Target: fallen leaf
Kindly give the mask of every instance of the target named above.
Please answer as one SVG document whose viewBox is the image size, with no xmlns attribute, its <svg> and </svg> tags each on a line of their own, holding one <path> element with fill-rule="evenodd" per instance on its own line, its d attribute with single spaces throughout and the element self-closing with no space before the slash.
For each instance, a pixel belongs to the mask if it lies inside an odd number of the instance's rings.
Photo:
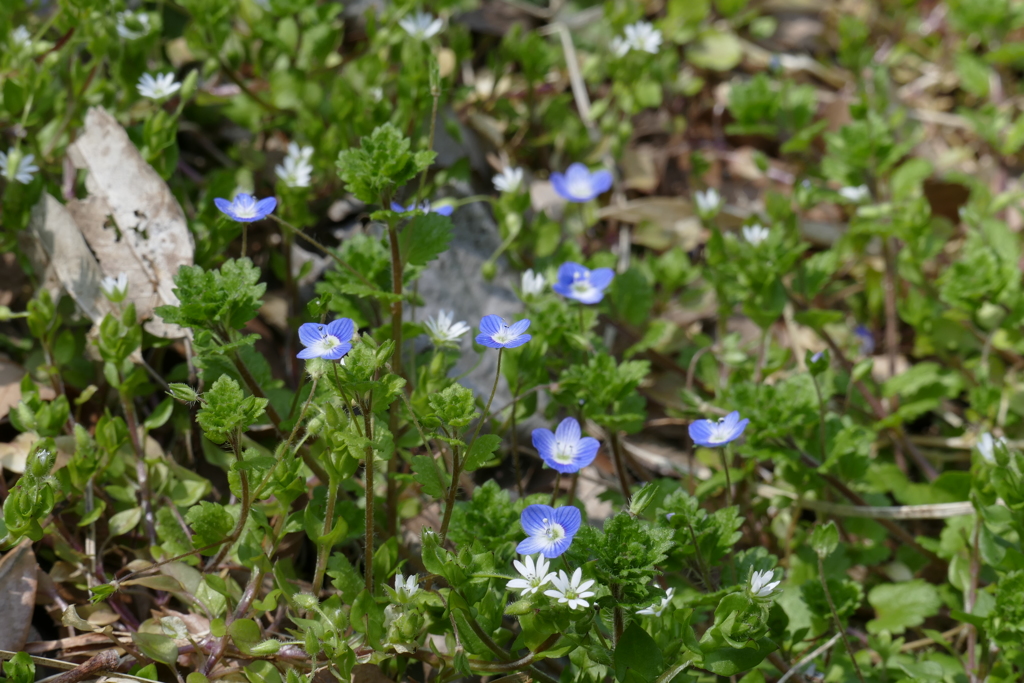
<svg viewBox="0 0 1024 683">
<path fill-rule="evenodd" d="M 37 563 L 30 540 L 25 539 L 0 559 L 0 615 L 4 616 L 0 624 L 0 650 L 20 651 L 27 641 L 35 604 L 37 584 Z"/>
<path fill-rule="evenodd" d="M 657 250 L 662 250 L 678 246 L 688 251 L 694 248 L 702 241 L 703 229 L 699 220 L 694 214 L 692 203 L 687 199 L 676 197 L 652 197 L 637 199 L 616 205 L 610 205 L 601 209 L 598 214 L 601 219 L 610 219 L 637 225 L 632 237 L 633 242 Z"/>
<path fill-rule="evenodd" d="M 0 467 L 19 474 L 24 473 L 26 461 L 33 444 L 40 438 L 35 434 L 30 432 L 26 432 L 17 435 L 13 441 L 9 443 L 0 443 Z"/>
<path fill-rule="evenodd" d="M 642 144 L 628 149 L 623 153 L 622 162 L 624 181 L 624 186 L 628 189 L 633 189 L 645 193 L 652 193 L 657 189 L 661 179 L 661 174 L 658 169 L 658 160 L 659 154 L 653 145 Z"/>
<path fill-rule="evenodd" d="M 20 383 L 25 371 L 21 366 L 10 360 L 7 356 L 0 354 L 0 419 L 3 419 L 20 400 L 21 396 Z"/>
</svg>

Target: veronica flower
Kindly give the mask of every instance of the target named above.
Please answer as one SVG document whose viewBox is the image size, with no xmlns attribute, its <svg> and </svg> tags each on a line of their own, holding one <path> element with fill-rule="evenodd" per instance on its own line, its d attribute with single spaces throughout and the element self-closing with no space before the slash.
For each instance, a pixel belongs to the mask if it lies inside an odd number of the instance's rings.
<svg viewBox="0 0 1024 683">
<path fill-rule="evenodd" d="M 559 267 L 557 282 L 553 284 L 552 289 L 560 295 L 573 299 L 585 304 L 594 304 L 599 302 L 603 299 L 604 291 L 610 284 L 614 276 L 614 271 L 609 268 L 600 268 L 591 270 L 575 262 L 566 262 Z"/>
<path fill-rule="evenodd" d="M 425 325 L 433 342 L 439 346 L 450 344 L 471 330 L 464 320 L 453 324 L 454 312 L 448 312 L 440 310 L 436 318 L 429 318 L 425 321 Z"/>
<path fill-rule="evenodd" d="M 872 355 L 875 349 L 875 342 L 874 337 L 870 330 L 865 325 L 857 325 L 854 330 L 854 334 L 859 338 L 861 346 L 861 351 L 863 355 L 868 356 Z"/>
<path fill-rule="evenodd" d="M 696 444 L 706 447 L 714 447 L 723 446 L 740 437 L 749 423 L 749 419 L 740 419 L 739 411 L 734 411 L 717 421 L 706 419 L 696 420 L 689 425 L 689 435 Z"/>
<path fill-rule="evenodd" d="M 719 210 L 721 203 L 721 198 L 718 192 L 713 187 L 705 191 L 695 191 L 694 198 L 700 216 L 707 218 L 714 216 Z"/>
<path fill-rule="evenodd" d="M 770 597 L 775 591 L 776 587 L 781 583 L 781 580 L 771 581 L 774 577 L 774 571 L 755 571 L 750 578 L 750 590 L 752 597 L 762 599 Z"/>
<path fill-rule="evenodd" d="M 870 189 L 865 185 L 855 186 L 850 186 L 844 187 L 839 190 L 840 195 L 847 200 L 853 203 L 858 203 L 866 201 L 870 198 Z"/>
<path fill-rule="evenodd" d="M 173 73 L 169 72 L 165 74 L 159 74 L 155 77 L 147 73 L 142 75 L 139 80 L 137 85 L 137 89 L 140 95 L 147 98 L 155 100 L 161 100 L 170 97 L 180 89 L 182 84 L 176 81 Z"/>
<path fill-rule="evenodd" d="M 443 21 L 439 18 L 435 18 L 432 14 L 420 11 L 405 17 L 399 21 L 399 25 L 412 37 L 419 40 L 426 40 L 432 37 L 441 31 L 443 27 Z"/>
<path fill-rule="evenodd" d="M 991 433 L 985 432 L 979 436 L 976 446 L 979 453 L 985 461 L 991 464 L 995 464 L 995 453 L 996 447 L 1005 448 L 1007 444 L 1006 439 L 1002 437 L 995 438 Z"/>
<path fill-rule="evenodd" d="M 600 443 L 592 437 L 581 437 L 581 427 L 576 419 L 569 417 L 561 422 L 554 433 L 545 428 L 534 429 L 532 433 L 533 444 L 546 464 L 555 470 L 563 474 L 576 472 L 590 464 L 595 459 Z"/>
<path fill-rule="evenodd" d="M 553 572 L 549 573 L 549 561 L 542 556 L 538 556 L 535 564 L 533 556 L 524 556 L 524 563 L 514 559 L 513 565 L 523 578 L 511 579 L 506 586 L 509 591 L 516 590 L 521 591 L 521 598 L 536 592 L 557 575 Z"/>
<path fill-rule="evenodd" d="M 151 21 L 149 15 L 145 13 L 134 13 L 130 11 L 122 11 L 116 13 L 116 32 L 122 38 L 128 40 L 136 40 L 145 36 L 151 31 Z"/>
<path fill-rule="evenodd" d="M 653 54 L 657 53 L 663 40 L 661 32 L 653 27 L 650 22 L 640 21 L 625 27 L 624 31 L 625 35 L 625 39 L 630 49 L 634 50 L 647 52 Z"/>
<path fill-rule="evenodd" d="M 395 590 L 401 603 L 404 604 L 410 601 L 411 599 L 419 590 L 417 574 L 410 575 L 407 579 L 400 572 L 396 574 L 395 585 Z"/>
<path fill-rule="evenodd" d="M 8 181 L 16 181 L 22 184 L 27 184 L 31 182 L 35 173 L 40 169 L 34 163 L 34 155 L 30 154 L 23 154 L 14 148 L 9 148 L 7 153 L 0 152 L 0 175 L 8 179 Z"/>
<path fill-rule="evenodd" d="M 603 168 L 592 173 L 583 163 L 573 163 L 568 168 L 565 174 L 554 172 L 549 176 L 553 187 L 558 194 L 569 201 L 580 203 L 589 201 L 612 188 L 612 174 Z"/>
<path fill-rule="evenodd" d="M 515 348 L 523 345 L 532 339 L 532 335 L 524 334 L 532 322 L 527 318 L 514 323 L 510 326 L 505 324 L 501 317 L 493 314 L 484 317 L 480 324 L 480 334 L 475 338 L 476 343 L 491 348 Z"/>
<path fill-rule="evenodd" d="M 529 537 L 519 543 L 516 550 L 520 555 L 531 555 L 539 552 L 545 557 L 551 559 L 559 556 L 568 549 L 581 524 L 581 513 L 575 506 L 564 506 L 557 508 L 541 504 L 531 504 L 522 511 L 520 524 Z"/>
<path fill-rule="evenodd" d="M 313 169 L 310 160 L 314 151 L 311 146 L 300 147 L 296 142 L 290 142 L 288 148 L 288 152 L 281 164 L 275 167 L 275 174 L 287 186 L 293 188 L 304 188 L 310 186 Z"/>
<path fill-rule="evenodd" d="M 400 213 L 404 213 L 419 210 L 428 213 L 434 212 L 444 216 L 449 216 L 454 212 L 454 207 L 449 204 L 443 204 L 432 206 L 429 202 L 425 201 L 417 204 L 415 202 L 407 207 L 404 207 L 396 202 L 392 201 L 391 206 L 391 210 Z"/>
<path fill-rule="evenodd" d="M 558 576 L 551 578 L 554 589 L 545 591 L 544 595 L 557 599 L 560 604 L 568 604 L 570 610 L 574 610 L 578 607 L 589 607 L 589 602 L 585 599 L 596 595 L 593 591 L 588 590 L 596 583 L 593 579 L 581 582 L 582 576 L 582 567 L 577 567 L 571 578 L 566 574 L 564 570 L 560 570 Z"/>
<path fill-rule="evenodd" d="M 239 193 L 232 202 L 222 198 L 215 198 L 214 202 L 219 210 L 237 222 L 254 222 L 265 218 L 273 212 L 276 207 L 277 201 L 273 196 L 259 200 L 246 193 Z"/>
<path fill-rule="evenodd" d="M 100 285 L 102 293 L 112 302 L 117 303 L 123 301 L 127 294 L 128 282 L 127 274 L 121 271 L 116 279 L 112 277 L 104 277 L 101 281 Z"/>
<path fill-rule="evenodd" d="M 348 318 L 339 318 L 326 325 L 314 323 L 304 323 L 299 327 L 298 335 L 305 348 L 298 353 L 297 357 L 301 359 L 322 358 L 328 360 L 338 360 L 344 357 L 352 348 L 351 340 L 355 330 L 354 321 Z"/>
<path fill-rule="evenodd" d="M 494 176 L 492 180 L 496 190 L 500 192 L 512 193 L 517 191 L 520 187 L 522 183 L 524 173 L 522 168 L 504 167 L 500 174 Z"/>
<path fill-rule="evenodd" d="M 546 279 L 544 275 L 540 273 L 535 273 L 532 269 L 528 269 L 521 275 L 521 294 L 525 296 L 541 294 L 546 286 Z"/>
<path fill-rule="evenodd" d="M 656 617 L 660 617 L 670 603 L 674 593 L 674 588 L 668 588 L 665 597 L 661 599 L 660 604 L 657 603 L 649 607 L 637 611 L 636 614 L 641 615 L 647 615 Z"/>
<path fill-rule="evenodd" d="M 745 240 L 753 246 L 757 246 L 769 238 L 770 233 L 769 229 L 759 224 L 755 224 L 750 226 L 744 226 L 742 229 L 742 233 Z"/>
</svg>

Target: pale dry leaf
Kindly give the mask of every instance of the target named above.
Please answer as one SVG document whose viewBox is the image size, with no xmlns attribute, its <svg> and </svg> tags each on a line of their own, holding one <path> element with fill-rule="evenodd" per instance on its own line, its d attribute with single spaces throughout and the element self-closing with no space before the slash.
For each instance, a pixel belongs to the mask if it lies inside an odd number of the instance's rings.
<svg viewBox="0 0 1024 683">
<path fill-rule="evenodd" d="M 0 419 L 6 417 L 12 407 L 18 404 L 21 398 L 20 383 L 25 373 L 24 369 L 18 364 L 10 360 L 7 356 L 0 354 Z"/>
<path fill-rule="evenodd" d="M 33 444 L 40 438 L 32 432 L 19 433 L 11 443 L 0 443 L 0 467 L 19 474 L 24 473 L 28 456 Z"/>
<path fill-rule="evenodd" d="M 632 237 L 633 242 L 657 250 L 663 250 L 674 246 L 678 246 L 688 251 L 696 247 L 705 237 L 703 229 L 690 200 L 679 197 L 651 197 L 637 199 L 620 204 L 604 207 L 598 212 L 599 217 L 637 225 Z"/>
<path fill-rule="evenodd" d="M 128 299 L 134 302 L 141 319 L 149 318 L 157 305 L 176 305 L 173 278 L 181 266 L 193 264 L 194 243 L 182 210 L 166 183 L 143 158 L 119 123 L 102 108 L 94 107 L 88 111 L 83 132 L 67 150 L 74 167 L 87 170 L 86 187 L 90 195 L 86 200 L 73 200 L 70 204 L 72 213 L 81 221 L 79 227 L 99 261 L 104 275 L 116 277 L 119 272 L 128 272 L 130 285 Z M 146 329 L 153 334 L 166 337 L 185 336 L 182 328 L 165 324 L 157 315 L 146 323 Z"/>
<path fill-rule="evenodd" d="M 0 614 L 3 618 L 0 622 L 0 649 L 7 650 L 20 651 L 27 641 L 35 605 L 37 585 L 37 563 L 30 540 L 25 539 L 0 559 Z"/>
</svg>

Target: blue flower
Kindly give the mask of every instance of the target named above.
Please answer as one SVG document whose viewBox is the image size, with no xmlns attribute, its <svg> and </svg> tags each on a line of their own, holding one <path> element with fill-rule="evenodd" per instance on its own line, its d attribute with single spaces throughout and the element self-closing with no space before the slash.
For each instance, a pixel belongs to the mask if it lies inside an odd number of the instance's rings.
<svg viewBox="0 0 1024 683">
<path fill-rule="evenodd" d="M 549 559 L 557 557 L 568 549 L 581 524 L 581 513 L 576 507 L 568 506 L 557 508 L 541 504 L 533 504 L 526 507 L 521 514 L 521 526 L 529 537 L 518 544 L 517 552 L 522 555 L 540 554 Z"/>
<path fill-rule="evenodd" d="M 275 210 L 277 203 L 276 198 L 270 197 L 259 200 L 247 193 L 239 193 L 232 202 L 222 198 L 215 198 L 214 202 L 217 208 L 233 220 L 239 222 L 254 222 L 265 218 Z"/>
<path fill-rule="evenodd" d="M 433 212 L 445 216 L 450 216 L 454 210 L 454 206 L 448 204 L 444 204 L 433 206 L 427 201 L 416 204 L 415 202 L 407 207 L 404 207 L 396 202 L 391 201 L 391 210 L 398 213 L 402 213 L 411 212 L 417 210 L 423 211 L 427 213 Z"/>
<path fill-rule="evenodd" d="M 345 356 L 352 348 L 351 340 L 353 336 L 355 328 L 353 320 L 346 318 L 339 318 L 326 325 L 314 323 L 306 323 L 299 326 L 298 334 L 301 342 L 306 347 L 298 353 L 297 357 L 301 359 L 322 358 L 328 360 L 338 360 Z"/>
<path fill-rule="evenodd" d="M 861 346 L 861 351 L 863 355 L 868 356 L 873 355 L 875 348 L 875 340 L 873 335 L 869 329 L 863 325 L 857 325 L 853 333 L 859 338 Z"/>
<path fill-rule="evenodd" d="M 480 321 L 480 333 L 476 338 L 477 343 L 490 348 L 515 348 L 521 346 L 531 340 L 532 336 L 524 333 L 532 322 L 527 318 L 514 323 L 510 326 L 505 324 L 502 318 L 496 315 L 487 315 Z"/>
<path fill-rule="evenodd" d="M 602 169 L 591 173 L 587 167 L 580 163 L 573 163 L 568 168 L 565 174 L 555 172 L 551 174 L 550 180 L 556 192 L 561 196 L 571 202 L 583 202 L 590 201 L 611 188 L 613 180 L 611 174 L 608 170 Z"/>
<path fill-rule="evenodd" d="M 609 268 L 599 268 L 591 270 L 575 262 L 566 262 L 559 267 L 557 282 L 552 285 L 552 289 L 563 296 L 574 299 L 585 304 L 594 304 L 599 302 L 603 299 L 604 291 L 610 284 L 614 276 L 614 271 Z"/>
<path fill-rule="evenodd" d="M 749 419 L 740 419 L 739 411 L 734 411 L 718 421 L 703 419 L 695 421 L 689 425 L 689 435 L 696 444 L 706 447 L 715 447 L 722 446 L 740 437 L 749 423 Z"/>
<path fill-rule="evenodd" d="M 595 459 L 600 443 L 592 437 L 581 437 L 581 429 L 577 420 L 570 417 L 561 422 L 554 433 L 544 428 L 534 429 L 532 433 L 533 444 L 546 464 L 557 471 L 564 474 L 576 472 L 590 464 Z"/>
</svg>

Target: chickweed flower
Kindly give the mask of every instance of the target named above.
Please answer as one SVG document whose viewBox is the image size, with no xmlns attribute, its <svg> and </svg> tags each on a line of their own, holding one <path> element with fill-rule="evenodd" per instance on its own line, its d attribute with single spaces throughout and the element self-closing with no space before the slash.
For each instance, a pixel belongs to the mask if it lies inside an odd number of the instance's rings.
<svg viewBox="0 0 1024 683">
<path fill-rule="evenodd" d="M 552 289 L 560 295 L 573 299 L 585 304 L 597 304 L 603 299 L 604 291 L 610 284 L 614 276 L 614 271 L 609 268 L 599 268 L 591 270 L 575 262 L 566 262 L 559 267 L 557 282 L 553 284 Z"/>
<path fill-rule="evenodd" d="M 630 50 L 630 46 L 626 39 L 620 36 L 617 36 L 612 39 L 610 46 L 613 53 L 618 57 L 624 57 Z"/>
<path fill-rule="evenodd" d="M 538 556 L 535 563 L 533 556 L 525 556 L 523 562 L 514 559 L 513 564 L 522 577 L 510 580 L 505 587 L 511 591 L 521 591 L 521 597 L 525 597 L 533 593 L 538 592 L 540 588 L 549 583 L 557 574 L 548 571 L 550 566 L 548 560 L 542 556 Z"/>
<path fill-rule="evenodd" d="M 15 28 L 11 35 L 11 43 L 18 48 L 30 47 L 31 43 L 32 34 L 27 27 L 22 25 Z"/>
<path fill-rule="evenodd" d="M 531 504 L 522 511 L 520 524 L 529 537 L 519 543 L 516 550 L 520 555 L 531 555 L 539 552 L 545 557 L 551 559 L 559 556 L 568 549 L 581 524 L 581 513 L 575 506 L 564 506 L 557 508 L 541 504 Z"/>
<path fill-rule="evenodd" d="M 996 464 L 995 455 L 996 447 L 1006 448 L 1006 439 L 1002 437 L 995 438 L 990 432 L 986 432 L 980 435 L 976 444 L 976 448 L 985 461 L 990 464 Z"/>
<path fill-rule="evenodd" d="M 429 202 L 425 201 L 418 204 L 415 202 L 407 207 L 404 207 L 393 200 L 390 209 L 398 213 L 404 213 L 419 210 L 428 213 L 434 212 L 444 216 L 449 216 L 454 212 L 454 207 L 449 204 L 441 204 L 434 206 Z"/>
<path fill-rule="evenodd" d="M 434 344 L 438 346 L 450 345 L 471 329 L 465 321 L 453 322 L 454 312 L 447 312 L 441 309 L 436 318 L 428 318 L 425 322 L 430 337 Z"/>
<path fill-rule="evenodd" d="M 694 194 L 694 200 L 696 204 L 698 213 L 703 218 L 711 218 L 717 213 L 721 205 L 721 197 L 715 188 L 710 188 L 705 191 L 696 191 Z"/>
<path fill-rule="evenodd" d="M 660 30 L 654 28 L 650 22 L 640 21 L 625 27 L 624 31 L 625 35 L 625 40 L 631 50 L 642 51 L 652 54 L 656 54 L 660 48 L 663 38 Z"/>
<path fill-rule="evenodd" d="M 480 324 L 480 332 L 475 339 L 476 343 L 491 348 L 515 348 L 523 345 L 532 339 L 532 335 L 525 333 L 532 322 L 528 319 L 524 319 L 507 326 L 501 317 L 493 314 L 484 317 Z"/>
<path fill-rule="evenodd" d="M 753 246 L 757 246 L 769 238 L 770 233 L 769 229 L 759 224 L 755 224 L 750 226 L 744 226 L 742 229 L 742 233 L 745 240 Z"/>
<path fill-rule="evenodd" d="M 865 185 L 861 185 L 859 186 L 850 186 L 844 187 L 839 190 L 839 194 L 845 199 L 853 203 L 860 203 L 870 199 L 870 189 Z"/>
<path fill-rule="evenodd" d="M 773 571 L 766 570 L 764 571 L 755 571 L 750 578 L 750 592 L 753 598 L 763 599 L 767 598 L 774 594 L 777 587 L 781 582 L 781 580 L 772 581 L 775 575 Z"/>
<path fill-rule="evenodd" d="M 612 175 L 608 170 L 602 169 L 592 172 L 583 163 L 572 163 L 564 173 L 554 172 L 549 176 L 553 187 L 558 194 L 570 202 L 580 203 L 589 201 L 612 188 Z"/>
<path fill-rule="evenodd" d="M 150 16 L 145 13 L 136 13 L 129 11 L 116 12 L 116 31 L 119 36 L 126 40 L 136 40 L 142 38 L 152 30 Z"/>
<path fill-rule="evenodd" d="M 127 294 L 128 282 L 127 274 L 121 271 L 116 278 L 110 277 L 104 277 L 100 284 L 101 290 L 105 297 L 112 302 L 117 303 L 123 301 Z"/>
<path fill-rule="evenodd" d="M 665 597 L 661 599 L 660 604 L 657 603 L 646 608 L 637 611 L 636 614 L 660 617 L 670 603 L 674 593 L 674 588 L 668 588 Z"/>
<path fill-rule="evenodd" d="M 139 80 L 137 85 L 137 89 L 140 95 L 146 98 L 154 100 L 162 100 L 168 98 L 181 89 L 181 83 L 176 81 L 173 73 L 169 72 L 165 74 L 159 74 L 155 77 L 148 73 L 142 75 Z"/>
<path fill-rule="evenodd" d="M 214 202 L 218 209 L 236 222 L 253 222 L 264 219 L 273 212 L 277 204 L 276 198 L 270 197 L 259 200 L 246 193 L 239 193 L 232 202 L 222 198 L 215 198 Z"/>
<path fill-rule="evenodd" d="M 514 193 L 520 188 L 523 179 L 524 173 L 522 168 L 514 167 L 504 167 L 500 174 L 493 176 L 493 182 L 494 186 L 497 191 L 507 193 Z"/>
<path fill-rule="evenodd" d="M 581 437 L 581 427 L 576 419 L 569 417 L 561 422 L 553 434 L 551 430 L 544 428 L 533 429 L 532 441 L 544 462 L 553 469 L 564 474 L 576 472 L 592 463 L 596 456 L 600 443 L 592 437 Z"/>
<path fill-rule="evenodd" d="M 415 573 L 407 578 L 400 572 L 396 574 L 395 583 L 395 590 L 398 596 L 399 602 L 403 604 L 409 602 L 419 589 L 418 582 L 418 578 Z"/>
<path fill-rule="evenodd" d="M 532 269 L 528 269 L 521 275 L 521 292 L 522 296 L 538 295 L 542 293 L 546 285 L 546 279 L 544 275 L 540 273 L 535 273 Z"/>
<path fill-rule="evenodd" d="M 298 334 L 300 340 L 305 347 L 296 356 L 301 359 L 322 358 L 328 360 L 338 360 L 344 357 L 352 348 L 351 340 L 355 330 L 354 320 L 347 318 L 339 318 L 326 325 L 314 323 L 304 323 L 299 327 Z"/>
<path fill-rule="evenodd" d="M 288 152 L 281 164 L 275 167 L 275 174 L 287 186 L 291 188 L 301 188 L 310 187 L 313 168 L 310 162 L 314 149 L 310 146 L 300 147 L 297 143 L 291 142 L 288 146 Z"/>
<path fill-rule="evenodd" d="M 418 40 L 427 40 L 440 32 L 443 27 L 443 22 L 441 18 L 436 18 L 430 13 L 420 11 L 405 17 L 399 21 L 399 25 L 405 30 L 408 35 Z"/>
<path fill-rule="evenodd" d="M 34 154 L 23 154 L 15 148 L 9 148 L 7 153 L 0 152 L 0 174 L 9 181 L 16 181 L 22 184 L 27 184 L 31 182 L 34 175 L 40 168 L 34 164 Z"/>
<path fill-rule="evenodd" d="M 739 411 L 734 411 L 717 421 L 706 419 L 696 420 L 689 425 L 689 434 L 692 440 L 698 445 L 711 448 L 725 445 L 741 436 L 749 423 L 749 419 L 740 419 Z"/>
<path fill-rule="evenodd" d="M 582 568 L 577 567 L 571 578 L 563 570 L 559 571 L 558 575 L 552 578 L 553 589 L 545 591 L 544 595 L 557 599 L 560 604 L 568 604 L 570 610 L 574 610 L 578 607 L 589 607 L 589 602 L 585 599 L 595 595 L 595 592 L 589 590 L 596 582 L 592 579 L 582 582 Z"/>
</svg>

